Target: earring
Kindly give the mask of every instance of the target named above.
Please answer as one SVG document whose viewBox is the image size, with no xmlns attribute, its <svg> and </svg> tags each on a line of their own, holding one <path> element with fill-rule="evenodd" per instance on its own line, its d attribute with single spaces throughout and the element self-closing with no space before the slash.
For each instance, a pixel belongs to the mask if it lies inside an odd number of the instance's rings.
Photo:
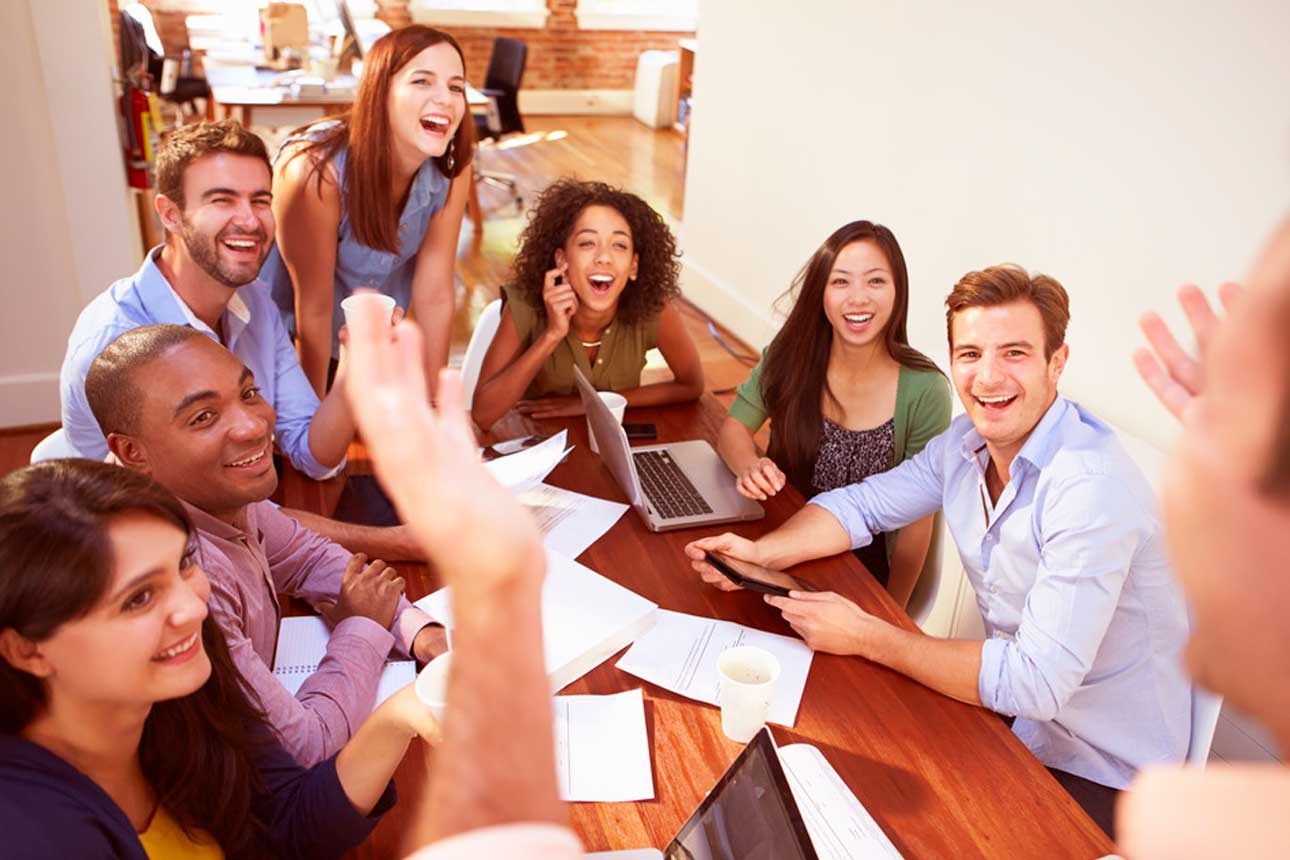
<svg viewBox="0 0 1290 860">
<path fill-rule="evenodd" d="M 455 158 L 455 148 L 456 140 L 455 135 L 450 139 L 448 148 L 446 152 L 448 174 L 451 174 L 455 168 L 456 159 Z"/>
</svg>

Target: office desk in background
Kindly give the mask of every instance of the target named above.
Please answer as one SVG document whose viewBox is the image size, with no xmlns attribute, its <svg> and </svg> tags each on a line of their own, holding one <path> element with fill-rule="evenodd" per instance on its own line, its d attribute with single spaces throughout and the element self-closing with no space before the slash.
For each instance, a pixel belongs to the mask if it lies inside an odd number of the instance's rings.
<svg viewBox="0 0 1290 860">
<path fill-rule="evenodd" d="M 778 743 L 808 742 L 818 747 L 908 860 L 920 858 L 1090 860 L 1114 850 L 1107 838 L 993 712 L 949 699 L 897 673 L 858 658 L 816 654 L 794 729 L 771 727 Z M 651 686 L 614 668 L 618 654 L 561 692 L 607 694 L 643 686 L 655 781 L 654 801 L 569 804 L 570 821 L 589 851 L 665 846 L 742 748 L 721 734 L 719 710 Z M 651 534 L 631 510 L 578 560 L 667 609 L 729 620 L 772 632 L 795 635 L 776 611 L 751 592 L 726 593 L 703 585 L 687 566 L 682 549 L 686 543 L 715 529 Z M 533 422 L 510 415 L 502 421 L 498 439 L 568 427 L 574 451 L 548 478 L 548 483 L 602 498 L 625 501 L 607 469 L 587 447 L 585 419 Z M 351 858 L 400 858 L 417 848 L 404 839 L 425 790 L 431 753 L 412 752 L 395 774 L 401 801 Z M 877 616 L 911 630 L 915 626 L 850 553 L 800 566 L 795 571 L 819 586 L 840 592 Z M 661 442 L 700 438 L 714 442 L 725 411 L 710 394 L 694 405 L 629 410 L 626 420 L 656 422 Z M 316 484 L 291 471 L 284 477 L 283 500 L 288 506 L 330 512 L 341 483 Z M 731 531 L 753 538 L 780 524 L 803 504 L 802 496 L 788 488 L 765 504 L 767 516 L 763 521 L 732 526 Z M 398 564 L 411 600 L 437 588 L 425 566 Z M 357 444 L 351 452 L 350 469 L 362 469 L 365 454 Z"/>
</svg>

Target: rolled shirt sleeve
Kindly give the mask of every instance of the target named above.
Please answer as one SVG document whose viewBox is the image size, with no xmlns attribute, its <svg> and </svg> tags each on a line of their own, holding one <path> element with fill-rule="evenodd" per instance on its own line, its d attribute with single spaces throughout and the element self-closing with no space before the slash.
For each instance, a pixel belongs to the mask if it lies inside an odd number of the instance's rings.
<svg viewBox="0 0 1290 860">
<path fill-rule="evenodd" d="M 889 470 L 869 477 L 863 481 L 816 495 L 809 503 L 820 507 L 832 514 L 849 534 L 852 550 L 869 545 L 877 533 L 894 531 L 940 509 L 943 498 L 943 476 L 942 459 L 945 455 L 947 442 L 943 434 L 934 438 L 919 454 Z"/>
<path fill-rule="evenodd" d="M 320 405 L 320 400 L 299 364 L 298 355 L 276 308 L 260 312 L 263 316 L 272 320 L 275 381 L 274 406 L 276 413 L 276 425 L 277 443 L 294 466 L 309 477 L 318 480 L 329 478 L 343 470 L 347 459 L 342 457 L 339 463 L 333 466 L 324 465 L 316 459 L 310 445 L 312 423 Z"/>
<path fill-rule="evenodd" d="M 1052 487 L 1044 501 L 1042 552 L 1034 586 L 1028 593 L 1019 625 L 1013 638 L 991 638 L 984 643 L 978 689 L 983 705 L 997 712 L 1038 721 L 1053 720 L 1089 672 L 1120 601 L 1121 592 L 1136 551 L 1143 539 L 1142 518 L 1127 493 L 1121 492 L 1114 479 L 1106 475 L 1081 475 Z"/>
</svg>

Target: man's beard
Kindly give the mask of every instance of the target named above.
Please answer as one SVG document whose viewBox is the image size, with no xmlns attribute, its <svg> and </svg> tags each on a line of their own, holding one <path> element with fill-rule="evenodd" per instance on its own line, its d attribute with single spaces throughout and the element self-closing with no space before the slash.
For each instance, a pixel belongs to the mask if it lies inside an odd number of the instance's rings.
<svg viewBox="0 0 1290 860">
<path fill-rule="evenodd" d="M 213 279 L 231 289 L 236 289 L 254 281 L 258 276 L 259 270 L 267 253 L 267 238 L 260 229 L 253 234 L 244 231 L 224 230 L 214 236 L 197 232 L 185 218 L 181 238 L 190 257 L 198 267 Z M 259 241 L 262 252 L 249 274 L 244 274 L 240 268 L 234 268 L 223 263 L 220 258 L 218 244 L 225 232 L 238 232 L 244 235 L 253 235 Z"/>
</svg>

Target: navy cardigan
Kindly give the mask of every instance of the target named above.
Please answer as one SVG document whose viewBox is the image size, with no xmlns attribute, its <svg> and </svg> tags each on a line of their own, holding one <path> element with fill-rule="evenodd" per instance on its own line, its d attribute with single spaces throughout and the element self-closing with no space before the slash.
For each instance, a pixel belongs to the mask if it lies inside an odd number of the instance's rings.
<svg viewBox="0 0 1290 860">
<path fill-rule="evenodd" d="M 13 860 L 56 858 L 148 860 L 140 842 L 126 815 L 97 784 L 54 753 L 19 736 L 0 734 L 0 855 Z M 357 813 L 339 784 L 334 757 L 308 769 L 301 768 L 276 742 L 256 758 L 265 793 L 254 796 L 251 810 L 266 826 L 274 856 L 285 858 L 337 858 L 364 840 L 380 818 L 396 801 L 392 781 L 369 818 Z"/>
</svg>

